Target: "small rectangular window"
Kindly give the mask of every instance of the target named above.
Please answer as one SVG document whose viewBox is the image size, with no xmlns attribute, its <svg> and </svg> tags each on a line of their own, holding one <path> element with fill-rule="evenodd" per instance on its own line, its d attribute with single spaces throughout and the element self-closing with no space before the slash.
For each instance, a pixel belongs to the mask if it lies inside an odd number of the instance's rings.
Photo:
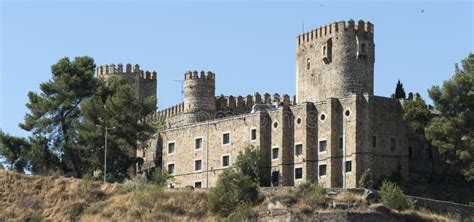
<svg viewBox="0 0 474 222">
<path fill-rule="evenodd" d="M 252 141 L 257 139 L 257 130 L 255 129 L 251 129 L 251 139 Z"/>
<path fill-rule="evenodd" d="M 338 147 L 339 149 L 343 149 L 344 143 L 342 135 L 341 137 L 339 137 L 338 143 Z"/>
<path fill-rule="evenodd" d="M 225 156 L 223 156 L 222 159 L 222 166 L 224 167 L 228 167 L 230 163 L 229 156 L 227 155 Z"/>
<path fill-rule="evenodd" d="M 377 140 L 376 136 L 372 136 L 372 147 L 376 147 L 377 145 Z"/>
<path fill-rule="evenodd" d="M 201 149 L 203 144 L 203 139 L 201 138 L 196 138 L 195 141 L 195 149 Z"/>
<path fill-rule="evenodd" d="M 195 171 L 198 171 L 202 170 L 202 160 L 195 160 Z"/>
<path fill-rule="evenodd" d="M 222 141 L 223 145 L 231 143 L 230 142 L 230 133 L 224 133 L 223 136 Z"/>
<path fill-rule="evenodd" d="M 273 148 L 272 151 L 272 159 L 278 159 L 279 155 L 278 156 L 279 152 L 279 148 Z"/>
<path fill-rule="evenodd" d="M 408 148 L 408 152 L 409 158 L 412 158 L 413 156 L 413 150 L 412 146 L 409 146 Z"/>
<path fill-rule="evenodd" d="M 352 161 L 346 161 L 345 164 L 345 172 L 351 172 L 352 170 Z"/>
<path fill-rule="evenodd" d="M 168 164 L 168 174 L 173 175 L 174 175 L 175 171 L 175 164 Z"/>
<path fill-rule="evenodd" d="M 325 176 L 326 174 L 326 164 L 321 164 L 323 165 L 319 165 L 319 176 Z"/>
<path fill-rule="evenodd" d="M 303 177 L 303 172 L 302 168 L 295 168 L 295 179 L 302 179 Z"/>
<path fill-rule="evenodd" d="M 327 142 L 326 140 L 323 140 L 319 141 L 319 151 L 322 152 L 326 151 L 327 149 Z"/>
<path fill-rule="evenodd" d="M 168 153 L 170 154 L 174 154 L 175 152 L 175 143 L 174 142 L 170 142 L 169 144 L 168 142 Z"/>
<path fill-rule="evenodd" d="M 297 144 L 295 145 L 295 149 L 294 153 L 295 151 L 295 156 L 303 155 L 303 145 L 301 144 Z"/>
<path fill-rule="evenodd" d="M 194 187 L 195 188 L 201 188 L 202 186 L 202 182 L 198 181 L 200 182 L 195 182 Z"/>
<path fill-rule="evenodd" d="M 396 139 L 394 138 L 390 138 L 390 147 L 392 150 L 396 149 Z"/>
</svg>

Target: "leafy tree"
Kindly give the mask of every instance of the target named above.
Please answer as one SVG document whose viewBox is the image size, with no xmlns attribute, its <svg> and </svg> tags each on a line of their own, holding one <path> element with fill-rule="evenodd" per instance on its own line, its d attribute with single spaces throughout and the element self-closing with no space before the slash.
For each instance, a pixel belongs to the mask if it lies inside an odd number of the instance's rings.
<svg viewBox="0 0 474 222">
<path fill-rule="evenodd" d="M 430 111 L 427 108 L 427 106 L 424 101 L 420 98 L 418 99 L 412 100 L 408 100 L 403 103 L 404 113 L 403 117 L 405 121 L 407 121 L 410 127 L 413 131 L 414 132 L 419 135 L 424 135 L 424 132 L 425 128 L 428 124 L 432 116 Z"/>
<path fill-rule="evenodd" d="M 107 79 L 107 82 L 101 79 L 98 80 L 96 89 L 93 95 L 88 99 L 84 101 L 81 110 L 83 119 L 79 128 L 80 136 L 80 142 L 87 151 L 90 158 L 88 159 L 89 171 L 98 169 L 102 169 L 104 162 L 104 143 L 105 127 L 108 126 L 107 159 L 107 172 L 111 178 L 118 180 L 127 177 L 128 169 L 140 160 L 129 155 L 137 150 L 137 141 L 143 144 L 155 133 L 155 129 L 153 125 L 143 120 L 145 116 L 155 110 L 154 98 L 150 98 L 145 100 L 140 100 L 136 95 L 134 89 L 124 78 L 116 77 Z"/>
<path fill-rule="evenodd" d="M 250 204 L 255 202 L 258 198 L 258 184 L 252 178 L 232 169 L 226 169 L 219 176 L 216 187 L 211 189 L 208 197 L 209 205 L 210 210 L 216 213 L 218 213 L 224 216 L 228 215 L 236 209 L 236 207 L 242 204 Z"/>
<path fill-rule="evenodd" d="M 150 181 L 151 183 L 161 187 L 165 187 L 166 186 L 168 181 L 174 181 L 174 177 L 170 174 L 169 174 L 167 170 L 159 169 L 157 168 L 153 173 L 151 176 L 151 180 Z"/>
<path fill-rule="evenodd" d="M 12 136 L 0 130 L 0 156 L 4 157 L 6 162 L 9 166 L 9 170 L 14 170 L 18 172 L 23 173 L 28 164 L 28 160 L 27 155 L 31 149 L 31 143 L 26 139 L 22 137 L 18 137 Z"/>
<path fill-rule="evenodd" d="M 235 165 L 240 172 L 245 175 L 251 178 L 264 186 L 265 184 L 269 183 L 268 179 L 265 173 L 265 158 L 264 154 L 261 149 L 252 145 L 248 145 L 244 150 L 245 151 L 240 151 L 235 161 Z"/>
<path fill-rule="evenodd" d="M 455 74 L 451 79 L 444 81 L 442 87 L 435 85 L 428 92 L 430 97 L 433 101 L 436 109 L 440 114 L 432 119 L 425 130 L 427 138 L 440 154 L 446 154 L 448 158 L 448 162 L 462 167 L 462 171 L 467 180 L 474 180 L 474 111 L 474 54 L 470 53 L 467 58 L 462 61 L 462 69 L 456 63 L 455 70 Z"/>
<path fill-rule="evenodd" d="M 76 146 L 78 132 L 76 128 L 80 118 L 80 106 L 83 100 L 91 96 L 95 86 L 95 79 L 93 75 L 95 66 L 93 59 L 89 57 L 86 56 L 82 57 L 76 57 L 74 61 L 70 61 L 67 57 L 60 59 L 57 63 L 52 66 L 52 79 L 46 82 L 40 84 L 41 93 L 28 92 L 29 101 L 26 105 L 30 112 L 26 114 L 24 123 L 20 124 L 20 127 L 33 133 L 34 137 L 45 137 L 48 141 L 48 147 L 60 155 L 61 163 L 61 167 L 65 173 L 76 176 L 80 176 L 81 170 L 84 166 L 81 159 L 83 151 Z"/>
<path fill-rule="evenodd" d="M 406 98 L 406 94 L 402 83 L 398 80 L 395 91 L 394 98 L 399 99 L 404 99 Z"/>
</svg>

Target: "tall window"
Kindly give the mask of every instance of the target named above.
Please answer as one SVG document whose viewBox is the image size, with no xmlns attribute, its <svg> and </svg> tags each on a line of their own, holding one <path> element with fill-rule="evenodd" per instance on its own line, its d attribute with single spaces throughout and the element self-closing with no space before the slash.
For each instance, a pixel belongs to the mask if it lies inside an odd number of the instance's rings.
<svg viewBox="0 0 474 222">
<path fill-rule="evenodd" d="M 279 152 L 279 148 L 272 148 L 272 159 L 278 159 L 279 155 L 278 157 Z"/>
<path fill-rule="evenodd" d="M 170 142 L 169 144 L 168 142 L 168 153 L 170 154 L 174 154 L 176 150 L 175 149 L 175 143 L 174 142 Z"/>
<path fill-rule="evenodd" d="M 225 155 L 227 156 L 223 156 L 222 159 L 222 166 L 224 167 L 228 167 L 230 164 L 230 160 L 229 155 Z"/>
<path fill-rule="evenodd" d="M 223 145 L 231 143 L 230 142 L 230 133 L 224 133 L 222 139 L 222 141 Z"/>
<path fill-rule="evenodd" d="M 326 140 L 323 140 L 319 141 L 319 151 L 322 152 L 326 151 L 327 149 L 327 142 Z"/>
<path fill-rule="evenodd" d="M 372 136 L 372 147 L 376 147 L 377 145 L 377 137 L 376 136 Z"/>
<path fill-rule="evenodd" d="M 254 140 L 256 140 L 257 136 L 257 130 L 255 129 L 251 129 L 251 138 L 252 142 Z"/>
<path fill-rule="evenodd" d="M 306 66 L 307 70 L 311 69 L 311 62 L 310 58 L 307 58 L 306 62 Z"/>
<path fill-rule="evenodd" d="M 168 174 L 173 175 L 174 175 L 175 171 L 175 164 L 168 164 Z"/>
<path fill-rule="evenodd" d="M 295 168 L 295 172 L 293 173 L 295 173 L 295 177 L 293 178 L 298 179 L 302 179 L 303 177 L 303 171 L 301 167 L 299 168 Z"/>
<path fill-rule="evenodd" d="M 203 139 L 201 138 L 196 138 L 195 141 L 195 149 L 201 149 L 203 144 Z"/>
<path fill-rule="evenodd" d="M 323 165 L 319 165 L 319 176 L 325 176 L 326 174 L 326 167 L 327 169 L 326 164 L 321 164 Z"/>
<path fill-rule="evenodd" d="M 303 154 L 303 145 L 301 144 L 297 144 L 295 145 L 295 149 L 294 153 L 295 151 L 295 156 L 298 156 Z"/>
<path fill-rule="evenodd" d="M 198 171 L 202 170 L 202 160 L 195 160 L 195 171 Z"/>
<path fill-rule="evenodd" d="M 345 172 L 351 172 L 352 170 L 352 161 L 346 161 L 345 164 Z"/>
<path fill-rule="evenodd" d="M 412 158 L 413 156 L 413 150 L 412 146 L 409 146 L 408 148 L 408 152 L 409 158 Z"/>
</svg>

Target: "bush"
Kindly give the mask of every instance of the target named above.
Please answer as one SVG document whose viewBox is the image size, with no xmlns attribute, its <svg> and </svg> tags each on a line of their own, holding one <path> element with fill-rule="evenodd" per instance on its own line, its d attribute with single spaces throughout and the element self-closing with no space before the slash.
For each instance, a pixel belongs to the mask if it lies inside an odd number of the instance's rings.
<svg viewBox="0 0 474 222">
<path fill-rule="evenodd" d="M 362 188 L 371 189 L 373 188 L 373 180 L 372 173 L 370 169 L 371 168 L 369 168 L 365 170 L 358 182 L 358 187 Z"/>
<path fill-rule="evenodd" d="M 384 204 L 389 207 L 400 211 L 401 210 L 410 210 L 414 209 L 415 201 L 407 197 L 406 196 L 398 185 L 388 180 L 384 180 L 382 184 L 380 191 L 382 202 Z"/>
<path fill-rule="evenodd" d="M 33 211 L 30 216 L 29 215 L 26 219 L 27 222 L 39 222 L 43 220 L 43 217 L 42 212 L 38 211 Z"/>
<path fill-rule="evenodd" d="M 209 207 L 212 212 L 225 216 L 229 215 L 240 204 L 247 204 L 254 203 L 258 198 L 258 184 L 250 177 L 243 174 L 232 169 L 226 169 L 219 177 L 215 188 L 211 189 L 208 198 Z"/>
<path fill-rule="evenodd" d="M 235 165 L 238 170 L 244 175 L 248 176 L 253 179 L 260 184 L 262 184 L 262 186 L 269 185 L 269 179 L 265 175 L 265 158 L 264 154 L 261 149 L 252 145 L 248 145 L 244 150 L 245 151 L 240 151 L 235 161 Z"/>
<path fill-rule="evenodd" d="M 239 204 L 234 211 L 229 215 L 228 220 L 232 222 L 236 222 L 245 221 L 249 220 L 254 214 L 254 211 L 253 211 L 251 206 L 247 204 Z"/>
<path fill-rule="evenodd" d="M 164 191 L 162 187 L 156 185 L 150 184 L 144 186 L 144 190 L 142 191 L 136 191 L 135 194 L 135 200 L 137 205 L 140 209 L 147 208 L 152 208 L 154 204 L 159 198 L 164 197 Z"/>
<path fill-rule="evenodd" d="M 302 184 L 298 187 L 298 196 L 301 196 L 305 204 L 313 209 L 320 206 L 323 206 L 325 202 L 326 196 L 326 192 L 324 188 L 322 187 L 317 183 L 311 183 L 307 182 Z"/>
<path fill-rule="evenodd" d="M 122 191 L 127 192 L 136 191 L 140 191 L 144 189 L 145 187 L 146 182 L 146 178 L 142 175 L 137 175 L 131 180 L 126 180 L 122 187 Z"/>
<path fill-rule="evenodd" d="M 165 170 L 160 169 L 156 169 L 151 176 L 150 182 L 153 184 L 163 187 L 166 187 L 168 181 L 173 181 L 174 179 L 175 178 L 171 175 Z"/>
</svg>

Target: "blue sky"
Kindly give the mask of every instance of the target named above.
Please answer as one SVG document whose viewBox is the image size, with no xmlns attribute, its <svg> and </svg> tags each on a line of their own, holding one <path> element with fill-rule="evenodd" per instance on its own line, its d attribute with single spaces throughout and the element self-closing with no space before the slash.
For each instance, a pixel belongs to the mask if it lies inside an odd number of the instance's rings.
<svg viewBox="0 0 474 222">
<path fill-rule="evenodd" d="M 86 55 L 94 57 L 96 64 L 123 63 L 138 63 L 145 69 L 158 71 L 158 104 L 161 109 L 181 102 L 180 83 L 173 80 L 182 80 L 186 70 L 209 70 L 216 73 L 216 94 L 235 95 L 246 95 L 255 92 L 284 93 L 295 95 L 295 38 L 302 30 L 303 20 L 305 31 L 336 21 L 352 19 L 357 20 L 362 19 L 371 21 L 375 26 L 376 61 L 375 66 L 375 95 L 389 96 L 393 91 L 398 78 L 402 81 L 407 91 L 418 91 L 426 98 L 426 89 L 447 79 L 453 74 L 454 65 L 473 51 L 473 1 L 402 1 L 392 2 L 370 1 L 319 1 L 263 1 L 188 1 L 182 2 L 122 1 L 21 1 L 0 0 L 1 13 L 0 114 L 0 128 L 14 135 L 28 136 L 18 126 L 27 111 L 26 107 L 28 91 L 38 91 L 39 84 L 50 79 L 50 66 L 65 56 L 72 57 Z"/>
</svg>

